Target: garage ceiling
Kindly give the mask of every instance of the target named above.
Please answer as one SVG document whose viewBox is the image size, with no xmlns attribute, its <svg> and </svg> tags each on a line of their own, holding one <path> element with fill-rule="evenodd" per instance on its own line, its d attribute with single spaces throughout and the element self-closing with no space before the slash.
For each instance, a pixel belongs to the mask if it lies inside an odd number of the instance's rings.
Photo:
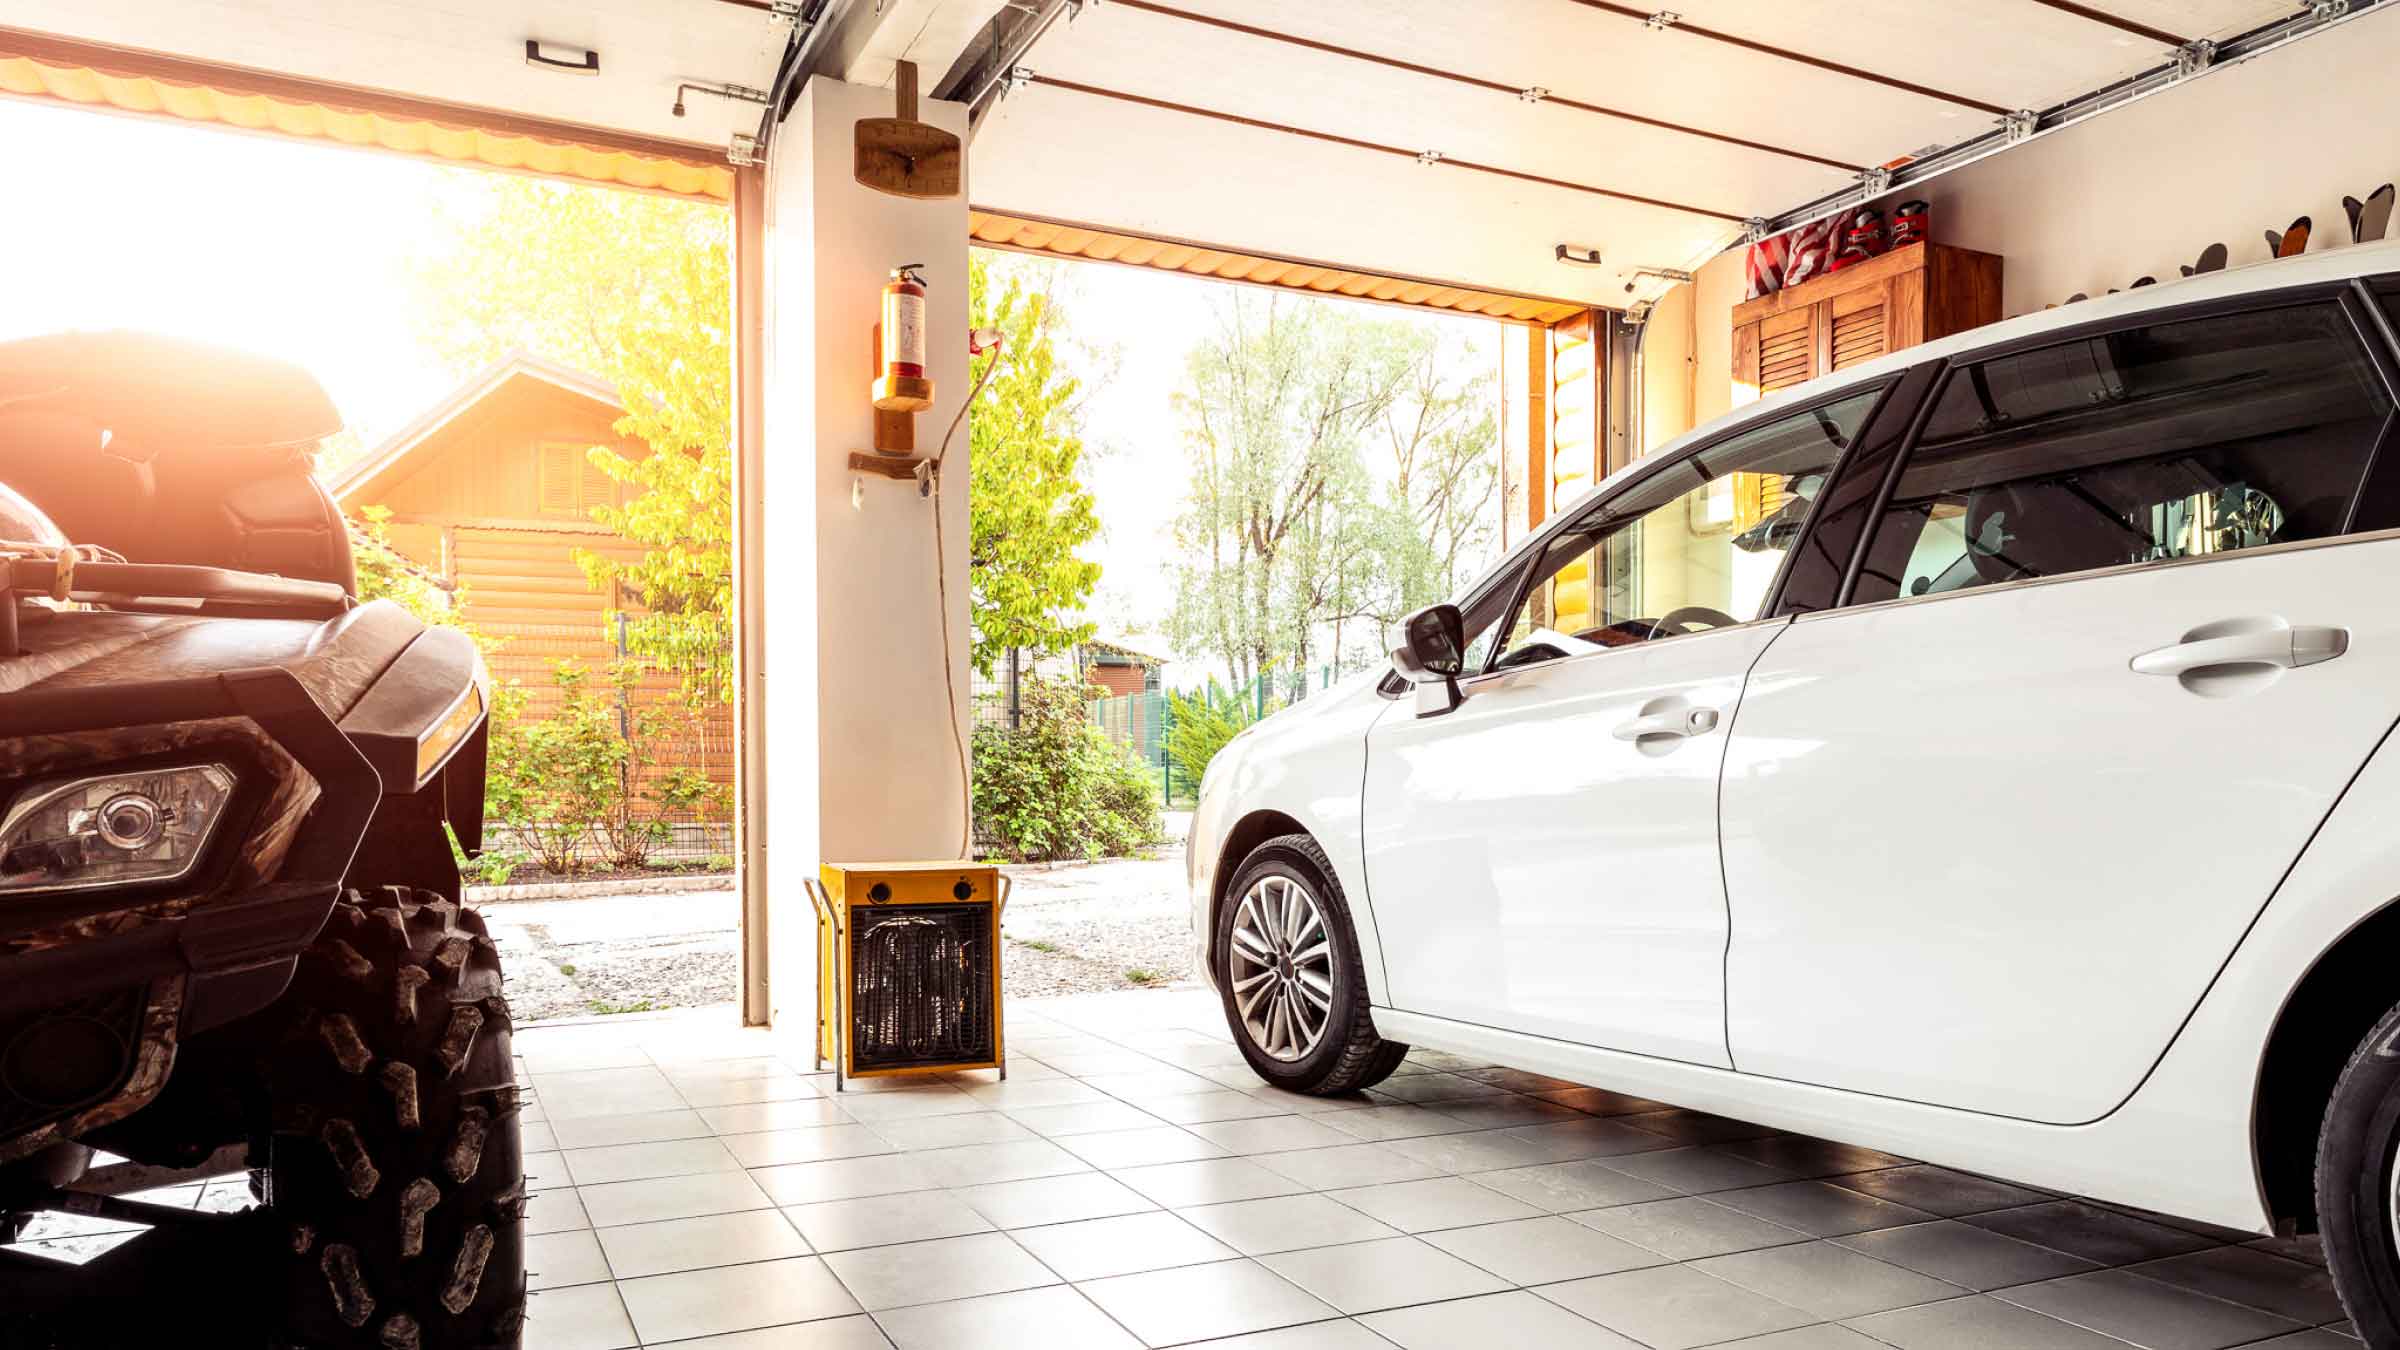
<svg viewBox="0 0 2400 1350">
<path fill-rule="evenodd" d="M 1179 239 L 1226 251 L 1325 259 L 1386 273 L 1615 306 L 1654 296 L 1668 284 L 1637 268 L 1692 269 L 1738 237 L 1743 219 L 1773 215 L 1857 183 L 1859 172 L 1986 135 L 2013 109 L 2047 109 L 2175 60 L 2178 43 L 2232 38 L 2305 9 L 2286 0 L 1814 0 L 1670 0 L 1677 13 L 1646 21 L 1643 8 L 1594 0 L 1389 0 L 1299 6 L 1267 0 L 1087 0 L 1045 34 L 1020 66 L 1027 72 L 983 122 L 973 151 L 971 193 L 979 210 Z M 1599 250 L 1604 265 L 1578 268 L 1553 256 L 1558 244 Z"/>
<path fill-rule="evenodd" d="M 1459 306 L 1489 312 L 1555 302 L 1620 306 L 1664 292 L 1667 272 L 1693 268 L 1739 237 L 1742 224 L 1860 189 L 1861 173 L 1987 142 L 2012 110 L 2055 111 L 2147 72 L 2173 69 L 2179 46 L 2246 35 L 2312 8 L 2281 0 L 1473 0 L 832 0 L 814 70 L 876 84 L 904 57 L 930 72 L 968 68 L 996 44 L 986 26 L 1070 11 L 1045 32 L 978 124 L 969 191 L 982 216 L 1074 241 L 1080 229 L 1150 241 L 1187 271 L 1296 266 L 1376 291 L 1476 292 Z M 764 0 L 11 0 L 6 20 L 20 31 L 426 102 L 411 125 L 362 121 L 332 96 L 297 111 L 181 89 L 93 79 L 97 63 L 0 67 L 0 91 L 265 126 L 449 156 L 479 109 L 525 122 L 467 156 L 539 170 L 722 197 L 727 142 L 757 123 L 757 106 L 695 93 L 672 115 L 678 82 L 766 87 L 791 29 Z M 600 55 L 590 75 L 528 65 L 526 39 Z M 676 164 L 575 160 L 572 152 L 609 145 Z M 1558 261 L 1559 245 L 1598 251 L 1598 267 Z M 2315 9 L 2381 9 L 2378 0 L 2330 0 Z"/>
</svg>

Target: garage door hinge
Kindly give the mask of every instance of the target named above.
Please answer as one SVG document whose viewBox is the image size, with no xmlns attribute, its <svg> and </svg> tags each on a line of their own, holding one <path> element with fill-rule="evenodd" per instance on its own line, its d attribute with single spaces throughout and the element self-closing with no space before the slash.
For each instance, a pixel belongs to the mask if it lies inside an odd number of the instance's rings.
<svg viewBox="0 0 2400 1350">
<path fill-rule="evenodd" d="M 2001 119 L 2007 141 L 2012 145 L 2028 140 L 2035 134 L 2039 126 L 2040 115 L 2036 110 L 2024 109 L 2006 115 Z"/>
<path fill-rule="evenodd" d="M 1763 217 L 1751 217 L 1742 221 L 1742 242 L 1747 243 L 1757 243 L 1767 238 L 1771 228 L 1771 222 Z"/>
<path fill-rule="evenodd" d="M 1421 165 L 1437 165 L 1444 159 L 1443 151 L 1428 149 L 1417 152 L 1416 156 L 1417 162 Z"/>
<path fill-rule="evenodd" d="M 1864 195 L 1869 198 L 1881 195 L 1890 189 L 1893 179 L 1893 170 L 1886 166 L 1877 166 L 1865 170 L 1858 176 Z"/>
<path fill-rule="evenodd" d="M 1081 18 L 1086 9 L 1097 9 L 1101 4 L 1103 0 L 1066 0 L 1068 17 L 1070 24 Z"/>
<path fill-rule="evenodd" d="M 735 167 L 752 167 L 761 162 L 758 153 L 758 141 L 754 135 L 737 132 L 731 135 L 727 153 L 728 162 Z"/>
<path fill-rule="evenodd" d="M 1030 67 L 1021 64 L 1010 67 L 1000 78 L 999 84 L 1000 95 L 1004 97 L 1024 88 L 1036 79 L 1036 72 Z"/>
<path fill-rule="evenodd" d="M 805 21 L 805 7 L 797 0 L 770 0 L 770 23 L 797 28 Z"/>
<path fill-rule="evenodd" d="M 2315 0 L 2309 7 L 2311 18 L 2320 23 L 2329 22 L 2348 13 L 2352 7 L 2352 0 Z"/>
<path fill-rule="evenodd" d="M 2178 79 L 2193 77 L 2208 69 L 2214 62 L 2217 49 L 2216 43 L 2207 39 L 2196 39 L 2179 47 L 2176 52 L 2177 74 Z"/>
<path fill-rule="evenodd" d="M 1520 89 L 1517 94 L 1521 101 L 1528 103 L 1537 103 L 1547 100 L 1550 96 L 1550 91 L 1544 87 L 1535 86 Z"/>
<path fill-rule="evenodd" d="M 1682 22 L 1683 17 L 1679 12 L 1665 11 L 1658 11 L 1647 16 L 1644 20 L 1645 26 L 1652 31 L 1663 31 Z"/>
</svg>

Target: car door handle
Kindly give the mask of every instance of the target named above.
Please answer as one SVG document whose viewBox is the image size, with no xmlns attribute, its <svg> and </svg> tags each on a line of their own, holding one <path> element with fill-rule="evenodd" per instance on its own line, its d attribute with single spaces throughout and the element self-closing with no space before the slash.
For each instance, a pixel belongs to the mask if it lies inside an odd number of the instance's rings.
<svg viewBox="0 0 2400 1350">
<path fill-rule="evenodd" d="M 2179 676 L 2212 668 L 2245 665 L 2269 665 L 2288 669 L 2316 664 L 2340 656 L 2346 651 L 2349 637 L 2346 629 L 2328 626 L 2280 626 L 2190 640 L 2139 654 L 2131 659 L 2130 668 L 2136 673 L 2161 676 Z"/>
<path fill-rule="evenodd" d="M 1654 737 L 1685 737 L 1707 733 L 1717 725 L 1718 713 L 1714 708 L 1699 707 L 1676 712 L 1665 712 L 1640 716 L 1618 725 L 1612 731 L 1613 737 L 1621 741 L 1635 742 Z"/>
</svg>

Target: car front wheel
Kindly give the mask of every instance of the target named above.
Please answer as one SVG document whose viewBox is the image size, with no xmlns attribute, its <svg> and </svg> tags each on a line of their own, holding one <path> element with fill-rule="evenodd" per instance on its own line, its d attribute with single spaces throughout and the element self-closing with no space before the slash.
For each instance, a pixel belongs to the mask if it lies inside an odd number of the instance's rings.
<svg viewBox="0 0 2400 1350">
<path fill-rule="evenodd" d="M 1217 982 L 1234 1039 L 1256 1074 L 1275 1086 L 1312 1095 L 1333 1095 L 1359 1090 L 1384 1080 L 1398 1067 L 1409 1047 L 1378 1037 L 1371 1019 L 1352 917 L 1329 860 L 1311 837 L 1294 833 L 1266 841 L 1243 861 L 1217 917 L 1214 947 Z"/>
</svg>

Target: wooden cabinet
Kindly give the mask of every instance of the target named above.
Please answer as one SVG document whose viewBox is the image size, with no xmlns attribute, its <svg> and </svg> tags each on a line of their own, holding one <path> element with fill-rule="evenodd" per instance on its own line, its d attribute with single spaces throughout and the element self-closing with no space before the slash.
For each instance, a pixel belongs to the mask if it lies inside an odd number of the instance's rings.
<svg viewBox="0 0 2400 1350">
<path fill-rule="evenodd" d="M 1927 341 L 1995 321 L 2000 317 L 2002 260 L 1995 255 L 1933 244 L 1917 244 L 1739 305 L 1733 311 L 1732 361 L 1733 402 L 1738 405 L 1775 391 Z"/>
</svg>

